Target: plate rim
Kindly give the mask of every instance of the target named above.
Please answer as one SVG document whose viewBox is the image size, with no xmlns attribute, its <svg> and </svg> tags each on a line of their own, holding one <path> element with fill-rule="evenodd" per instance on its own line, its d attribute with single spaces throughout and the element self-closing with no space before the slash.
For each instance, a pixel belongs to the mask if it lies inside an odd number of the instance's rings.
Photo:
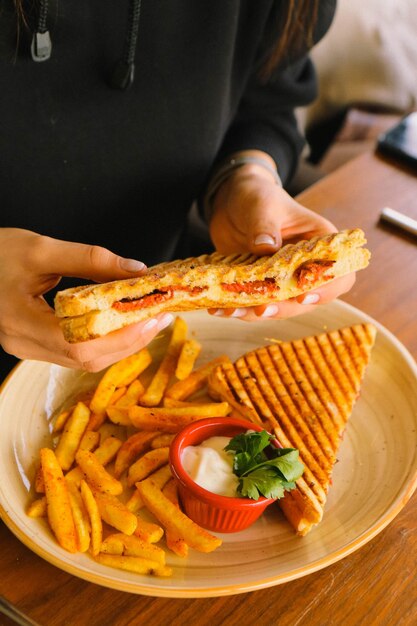
<svg viewBox="0 0 417 626">
<path fill-rule="evenodd" d="M 8 514 L 2 502 L 0 502 L 0 518 L 11 532 L 29 549 L 37 555 L 54 566 L 85 581 L 112 589 L 151 597 L 188 598 L 199 598 L 218 597 L 250 592 L 286 583 L 311 574 L 327 567 L 348 556 L 363 546 L 384 530 L 406 505 L 417 488 L 417 466 L 413 475 L 403 486 L 394 504 L 389 507 L 372 526 L 345 545 L 334 551 L 305 566 L 295 568 L 287 572 L 244 583 L 197 587 L 191 589 L 148 585 L 142 582 L 138 583 L 109 578 L 91 571 L 87 572 L 76 564 L 66 562 L 35 543 L 32 538 L 25 534 Z M 404 358 L 417 379 L 417 363 L 407 348 L 389 329 L 366 313 L 346 302 L 339 299 L 332 302 L 331 305 L 337 307 L 374 325 L 381 334 L 386 336 L 389 341 Z M 23 366 L 26 361 L 19 361 L 0 384 L 0 395 L 19 368 Z"/>
</svg>

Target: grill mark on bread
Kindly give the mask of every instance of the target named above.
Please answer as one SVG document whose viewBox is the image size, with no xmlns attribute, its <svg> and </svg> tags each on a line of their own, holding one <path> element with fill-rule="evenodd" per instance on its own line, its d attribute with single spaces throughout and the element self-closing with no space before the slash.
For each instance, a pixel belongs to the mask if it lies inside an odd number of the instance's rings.
<svg viewBox="0 0 417 626">
<path fill-rule="evenodd" d="M 256 353 L 248 353 L 246 357 L 238 360 L 235 364 L 240 374 L 250 371 L 256 373 L 257 386 L 251 376 L 245 375 L 244 379 L 246 390 L 259 417 L 265 428 L 274 430 L 281 444 L 286 447 L 294 447 L 299 449 L 301 458 L 305 466 L 303 481 L 310 485 L 320 501 L 324 501 L 325 495 L 320 483 L 327 481 L 327 477 L 315 460 L 309 449 L 304 446 L 302 439 L 298 435 L 295 428 L 291 428 L 291 421 L 286 415 L 286 411 L 269 383 L 265 369 L 265 365 L 258 361 Z"/>
<path fill-rule="evenodd" d="M 307 372 L 308 365 L 299 360 L 298 355 L 292 344 L 282 344 L 279 348 L 282 356 L 297 385 L 300 392 L 299 401 L 299 408 L 302 415 L 307 411 L 305 419 L 311 424 L 318 441 L 321 445 L 323 452 L 333 464 L 335 460 L 334 452 L 337 448 L 339 444 L 339 435 L 335 431 L 334 424 L 328 412 L 325 404 L 321 402 L 321 397 L 311 385 Z M 309 420 L 308 413 L 312 416 Z"/>
</svg>

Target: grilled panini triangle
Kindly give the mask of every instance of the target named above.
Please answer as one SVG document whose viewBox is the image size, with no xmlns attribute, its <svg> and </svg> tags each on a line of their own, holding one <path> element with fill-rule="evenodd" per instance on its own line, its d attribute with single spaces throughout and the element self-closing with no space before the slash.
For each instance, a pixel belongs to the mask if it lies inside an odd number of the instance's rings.
<svg viewBox="0 0 417 626">
<path fill-rule="evenodd" d="M 58 292 L 55 299 L 55 310 L 67 341 L 74 342 L 87 340 L 154 316 L 163 311 L 184 311 L 205 308 L 231 308 L 261 305 L 294 297 L 333 279 L 361 269 L 368 265 L 370 253 L 363 246 L 366 242 L 363 232 L 359 228 L 326 235 L 286 245 L 273 255 L 260 257 L 250 254 L 239 254 L 224 256 L 218 253 L 157 265 L 149 269 L 145 275 L 135 278 L 77 287 Z"/>
<path fill-rule="evenodd" d="M 269 345 L 245 354 L 234 363 L 224 363 L 214 369 L 209 378 L 209 388 L 211 396 L 228 401 L 239 414 L 275 433 L 282 446 L 297 448 L 305 468 L 303 475 L 297 482 L 294 490 L 286 493 L 279 503 L 284 514 L 299 535 L 306 535 L 322 518 L 333 469 L 342 434 L 360 390 L 361 383 L 375 339 L 376 329 L 372 324 L 358 324 L 346 328 L 293 341 Z"/>
</svg>

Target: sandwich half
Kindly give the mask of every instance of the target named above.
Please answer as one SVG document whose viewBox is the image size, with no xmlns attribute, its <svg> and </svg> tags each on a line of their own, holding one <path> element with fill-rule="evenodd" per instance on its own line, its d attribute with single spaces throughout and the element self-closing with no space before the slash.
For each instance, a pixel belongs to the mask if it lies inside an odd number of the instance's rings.
<svg viewBox="0 0 417 626">
<path fill-rule="evenodd" d="M 302 477 L 296 481 L 296 489 L 285 493 L 279 504 L 284 514 L 299 536 L 305 536 L 322 518 L 337 453 L 345 427 L 359 393 L 361 384 L 375 339 L 376 329 L 372 324 L 365 323 L 298 340 L 269 345 L 245 354 L 234 363 L 223 363 L 215 368 L 209 377 L 209 392 L 214 398 L 228 401 L 239 414 L 273 432 L 282 446 L 296 448 L 305 467 Z"/>
<path fill-rule="evenodd" d="M 152 266 L 144 276 L 100 284 L 92 284 L 68 289 L 57 293 L 55 300 L 55 311 L 61 323 L 65 339 L 70 342 L 84 341 L 105 335 L 124 326 L 144 320 L 164 311 L 178 312 L 204 308 L 231 308 L 255 306 L 294 297 L 334 279 L 366 267 L 371 253 L 362 246 L 367 242 L 361 229 L 352 229 L 286 245 L 273 255 L 258 257 L 249 253 L 226 256 L 216 253 Z"/>
</svg>

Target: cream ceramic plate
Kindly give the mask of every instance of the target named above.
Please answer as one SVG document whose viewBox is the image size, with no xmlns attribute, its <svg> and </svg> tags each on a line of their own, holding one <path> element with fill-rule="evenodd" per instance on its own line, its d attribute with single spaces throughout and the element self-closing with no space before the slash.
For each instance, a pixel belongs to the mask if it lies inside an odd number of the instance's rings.
<svg viewBox="0 0 417 626">
<path fill-rule="evenodd" d="M 63 570 L 97 584 L 139 594 L 173 597 L 202 597 L 235 594 L 272 586 L 306 575 L 331 564 L 358 549 L 383 529 L 399 512 L 416 488 L 417 466 L 416 438 L 417 426 L 417 367 L 405 348 L 385 329 L 375 322 L 378 329 L 377 339 L 360 396 L 348 425 L 338 458 L 323 521 L 304 538 L 296 537 L 276 506 L 271 508 L 251 529 L 232 535 L 223 535 L 223 547 L 210 554 L 192 553 L 186 561 L 170 555 L 168 561 L 174 571 L 172 578 L 164 579 L 127 573 L 99 565 L 86 554 L 71 555 L 58 546 L 43 520 L 29 519 L 24 512 L 31 498 L 30 487 L 39 448 L 49 441 L 49 425 L 56 405 L 74 386 L 90 384 L 89 374 L 78 378 L 73 372 L 38 362 L 23 362 L 4 384 L 0 399 L 0 513 L 5 522 L 21 541 L 37 554 Z M 374 321 L 341 301 L 317 308 L 315 313 L 284 321 L 269 321 L 251 324 L 208 316 L 206 312 L 183 314 L 189 325 L 203 343 L 205 360 L 224 352 L 233 358 L 248 350 L 266 343 L 270 338 L 293 339 L 363 321 Z"/>
</svg>

